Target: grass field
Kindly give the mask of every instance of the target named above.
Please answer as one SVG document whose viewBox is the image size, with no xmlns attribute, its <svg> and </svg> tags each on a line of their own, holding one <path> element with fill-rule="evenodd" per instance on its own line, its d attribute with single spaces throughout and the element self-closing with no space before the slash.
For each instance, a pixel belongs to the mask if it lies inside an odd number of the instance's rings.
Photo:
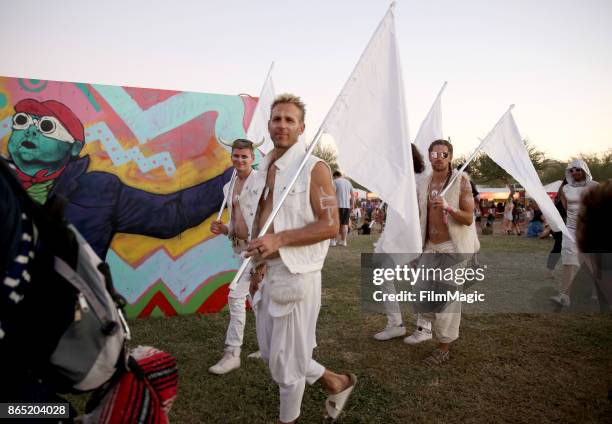
<svg viewBox="0 0 612 424">
<path fill-rule="evenodd" d="M 382 315 L 362 312 L 360 296 L 360 252 L 370 252 L 377 236 L 355 236 L 350 238 L 348 248 L 339 247 L 331 248 L 323 271 L 323 303 L 318 324 L 318 346 L 314 358 L 332 370 L 355 372 L 360 380 L 343 418 L 344 423 L 525 422 L 612 422 L 612 404 L 608 394 L 612 384 L 612 315 L 559 311 L 550 306 L 548 313 L 528 314 L 463 314 L 460 339 L 452 345 L 451 361 L 438 368 L 425 367 L 420 361 L 436 346 L 432 341 L 411 348 L 400 339 L 384 342 L 373 341 L 372 335 L 384 327 L 387 319 Z M 179 394 L 170 415 L 171 423 L 274 423 L 278 412 L 278 391 L 262 361 L 246 359 L 246 354 L 257 349 L 253 314 L 248 313 L 242 368 L 223 377 L 209 375 L 206 369 L 220 358 L 229 314 L 225 311 L 219 314 L 160 318 L 132 321 L 133 345 L 153 345 L 178 357 L 180 377 Z M 521 281 L 521 272 L 540 283 L 544 305 L 548 295 L 554 293 L 555 281 L 545 280 L 543 258 L 552 245 L 552 241 L 527 239 L 523 237 L 497 235 L 481 237 L 483 252 L 531 252 L 522 256 L 516 281 Z M 317 385 L 306 388 L 302 408 L 301 423 L 322 423 L 325 394 Z M 412 330 L 414 316 L 405 315 L 408 331 Z"/>
</svg>

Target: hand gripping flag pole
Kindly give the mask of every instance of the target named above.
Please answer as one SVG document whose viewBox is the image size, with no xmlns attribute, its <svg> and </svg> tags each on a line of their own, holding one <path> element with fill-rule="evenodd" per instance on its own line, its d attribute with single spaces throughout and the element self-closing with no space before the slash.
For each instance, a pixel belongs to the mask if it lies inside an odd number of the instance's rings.
<svg viewBox="0 0 612 424">
<path fill-rule="evenodd" d="M 224 197 L 223 201 L 217 216 L 217 221 L 221 219 L 222 213 L 225 206 L 227 202 L 227 196 L 230 196 L 233 191 L 233 186 L 237 176 L 235 168 L 230 181 L 228 193 Z M 271 84 L 271 79 L 272 71 L 274 67 L 274 62 L 272 62 L 261 90 L 258 102 L 257 101 L 256 109 L 262 106 L 261 101 L 264 96 L 267 86 L 270 81 Z M 254 134 L 249 133 L 258 124 L 262 124 L 262 122 L 256 122 L 257 113 L 255 114 L 250 123 L 247 132 L 247 138 L 252 140 Z M 265 140 L 261 140 L 263 141 L 258 145 L 254 145 L 255 148 L 263 144 Z M 221 143 L 227 146 L 229 144 Z M 265 106 L 268 107 L 267 103 Z M 250 139 L 249 134 L 251 137 Z"/>
<path fill-rule="evenodd" d="M 306 164 L 319 142 L 323 132 L 322 128 L 320 128 L 314 138 L 304 156 L 295 174 L 288 185 L 283 191 L 280 199 L 277 204 L 273 209 L 260 231 L 257 238 L 262 237 L 268 231 L 284 202 Z M 250 264 L 252 257 L 248 257 L 243 260 L 240 267 L 229 286 L 230 291 L 234 288 Z"/>
<path fill-rule="evenodd" d="M 228 191 L 225 195 L 216 219 L 218 221 L 220 220 L 224 209 L 227 202 L 228 196 L 230 196 L 233 190 L 233 185 L 234 185 L 237 174 L 235 169 L 234 169 L 231 177 L 229 186 L 228 187 Z"/>
</svg>

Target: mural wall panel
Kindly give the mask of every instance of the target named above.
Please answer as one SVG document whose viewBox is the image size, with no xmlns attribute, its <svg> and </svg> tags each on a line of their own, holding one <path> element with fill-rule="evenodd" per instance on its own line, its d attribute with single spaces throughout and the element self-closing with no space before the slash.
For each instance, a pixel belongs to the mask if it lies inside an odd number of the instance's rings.
<svg viewBox="0 0 612 424">
<path fill-rule="evenodd" d="M 217 141 L 217 136 L 229 139 L 244 137 L 257 99 L 237 96 L 0 77 L 0 153 L 16 165 L 22 183 L 34 199 L 43 204 L 51 195 L 58 194 L 67 198 L 66 216 L 80 231 L 99 255 L 109 263 L 117 289 L 129 302 L 128 315 L 134 317 L 215 312 L 225 307 L 229 282 L 239 265 L 226 238 L 212 235 L 208 228 L 223 200 L 222 186 L 231 178 L 230 156 Z"/>
</svg>

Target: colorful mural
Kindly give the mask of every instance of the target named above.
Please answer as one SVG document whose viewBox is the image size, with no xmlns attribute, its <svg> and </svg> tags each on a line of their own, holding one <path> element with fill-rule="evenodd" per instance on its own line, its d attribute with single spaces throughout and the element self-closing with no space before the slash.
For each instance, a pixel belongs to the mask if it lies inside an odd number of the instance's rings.
<svg viewBox="0 0 612 424">
<path fill-rule="evenodd" d="M 256 103 L 254 98 L 237 96 L 0 77 L 0 154 L 16 165 L 22 183 L 34 199 L 43 204 L 50 196 L 61 195 L 67 199 L 66 216 L 80 231 L 99 255 L 109 263 L 117 289 L 128 301 L 127 313 L 132 317 L 217 312 L 225 306 L 229 284 L 238 266 L 227 238 L 215 236 L 209 232 L 210 220 L 214 219 L 223 199 L 222 187 L 231 178 L 230 156 L 217 141 L 217 136 L 229 139 L 244 137 Z"/>
</svg>

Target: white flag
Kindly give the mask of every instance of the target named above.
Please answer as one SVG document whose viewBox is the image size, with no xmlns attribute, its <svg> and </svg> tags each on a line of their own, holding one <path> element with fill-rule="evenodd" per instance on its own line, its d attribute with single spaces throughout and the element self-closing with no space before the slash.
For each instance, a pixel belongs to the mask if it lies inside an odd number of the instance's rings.
<svg viewBox="0 0 612 424">
<path fill-rule="evenodd" d="M 341 169 L 357 182 L 375 191 L 395 211 L 402 222 L 398 227 L 406 231 L 396 235 L 401 245 L 385 251 L 391 253 L 420 253 L 422 248 L 415 182 L 405 109 L 404 90 L 396 37 L 392 4 L 367 46 L 355 68 L 328 114 L 322 126 L 323 130 L 334 138 L 338 151 L 338 163 Z"/>
<path fill-rule="evenodd" d="M 262 89 L 250 123 L 247 131 L 246 138 L 258 144 L 264 137 L 265 141 L 259 148 L 265 155 L 274 148 L 274 147 L 268 131 L 268 122 L 270 118 L 271 111 L 270 109 L 275 97 L 275 92 L 272 77 L 272 70 L 275 63 L 272 63 Z"/>
<path fill-rule="evenodd" d="M 431 163 L 428 159 L 428 149 L 433 141 L 443 138 L 443 127 L 441 101 L 441 96 L 447 84 L 445 81 L 439 92 L 426 117 L 422 123 L 416 136 L 414 143 L 424 158 L 425 168 L 425 173 L 432 173 Z"/>
<path fill-rule="evenodd" d="M 443 138 L 441 96 L 448 82 L 444 82 L 427 115 L 421 124 L 414 143 L 424 158 L 425 169 L 422 174 L 432 173 L 431 164 L 427 157 L 430 144 L 435 140 Z M 385 230 L 376 244 L 375 252 L 403 252 L 404 246 L 403 238 L 408 228 L 399 214 L 392 207 L 388 207 Z"/>
<path fill-rule="evenodd" d="M 511 112 L 512 106 L 502 117 L 481 143 L 481 149 L 494 161 L 521 184 L 539 206 L 549 225 L 555 231 L 560 231 L 572 238 L 558 211 L 543 187 L 523 142 Z"/>
</svg>

